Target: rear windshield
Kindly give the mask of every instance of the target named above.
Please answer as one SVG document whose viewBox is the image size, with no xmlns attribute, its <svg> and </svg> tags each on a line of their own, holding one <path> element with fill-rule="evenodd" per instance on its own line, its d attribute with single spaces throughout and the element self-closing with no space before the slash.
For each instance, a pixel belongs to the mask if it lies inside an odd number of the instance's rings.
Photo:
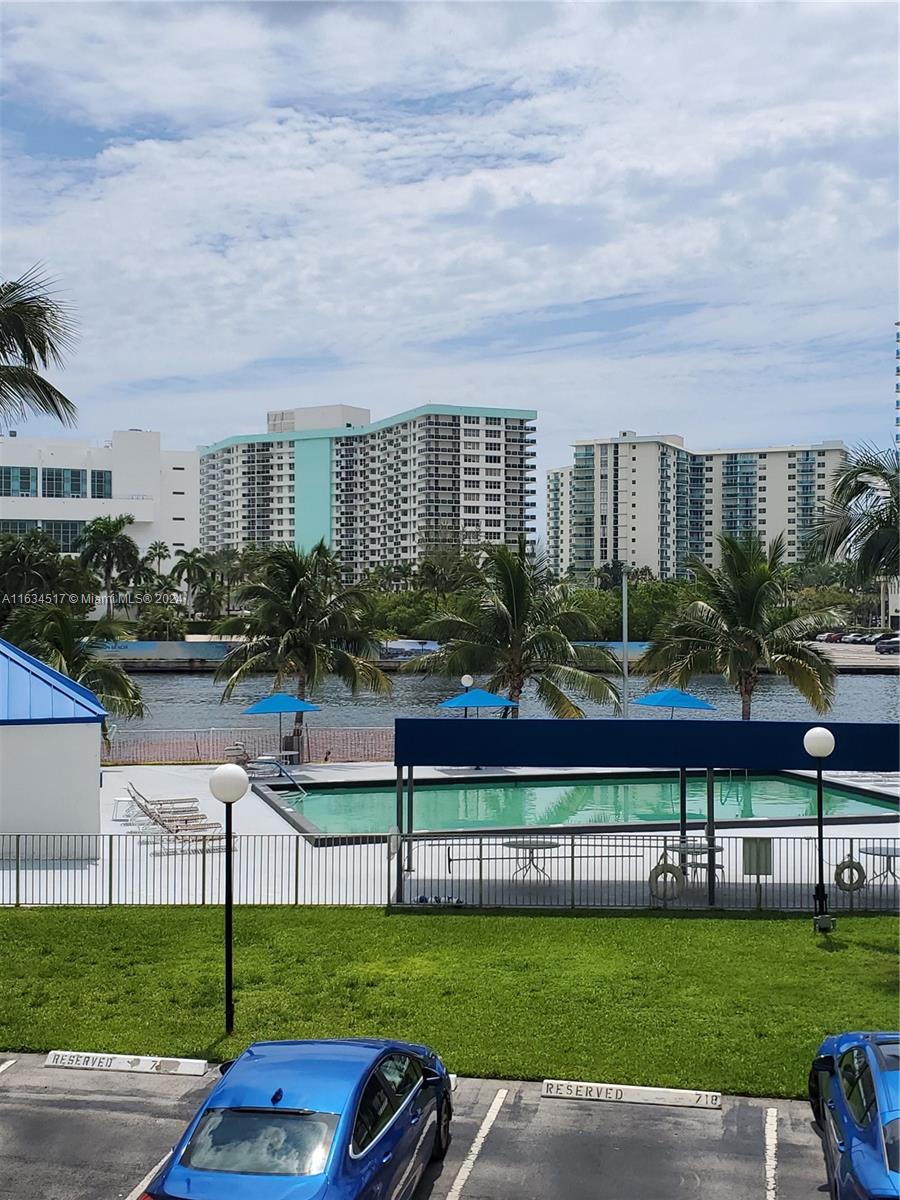
<svg viewBox="0 0 900 1200">
<path fill-rule="evenodd" d="M 238 1109 L 210 1109 L 204 1113 L 181 1157 L 180 1164 L 199 1170 L 258 1175 L 304 1176 L 322 1173 L 338 1120 L 337 1114 Z"/>
<path fill-rule="evenodd" d="M 895 1041 L 889 1042 L 874 1042 L 876 1053 L 884 1070 L 896 1070 L 900 1069 L 900 1042 Z"/>
</svg>

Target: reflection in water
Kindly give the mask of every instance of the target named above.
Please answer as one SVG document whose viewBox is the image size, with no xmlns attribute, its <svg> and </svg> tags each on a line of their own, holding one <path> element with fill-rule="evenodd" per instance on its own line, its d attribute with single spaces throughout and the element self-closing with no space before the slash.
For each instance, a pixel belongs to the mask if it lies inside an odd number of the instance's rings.
<svg viewBox="0 0 900 1200">
<path fill-rule="evenodd" d="M 415 827 L 417 831 L 664 822 L 677 822 L 679 811 L 678 777 L 674 775 L 656 778 L 619 776 L 569 782 L 511 780 L 417 785 L 415 793 Z M 737 773 L 716 778 L 716 819 L 720 821 L 755 818 L 789 820 L 816 815 L 815 782 L 774 776 L 752 777 Z M 304 815 L 326 833 L 386 832 L 395 822 L 395 793 L 391 787 L 310 791 L 303 803 Z M 825 786 L 825 813 L 834 816 L 870 816 L 875 811 L 897 811 L 887 802 L 883 805 Z M 687 791 L 687 820 L 704 821 L 706 814 L 706 778 L 689 777 Z"/>
</svg>

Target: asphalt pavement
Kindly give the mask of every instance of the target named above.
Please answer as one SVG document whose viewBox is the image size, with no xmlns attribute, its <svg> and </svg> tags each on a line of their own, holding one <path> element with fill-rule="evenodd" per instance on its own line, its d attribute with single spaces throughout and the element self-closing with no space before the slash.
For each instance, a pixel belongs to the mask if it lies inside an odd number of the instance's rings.
<svg viewBox="0 0 900 1200">
<path fill-rule="evenodd" d="M 722 1097 L 722 1110 L 541 1098 L 539 1083 L 461 1079 L 455 1094 L 454 1138 L 446 1161 L 429 1169 L 415 1200 L 669 1200 L 807 1200 L 825 1195 L 821 1150 L 805 1102 Z M 141 1184 L 174 1143 L 218 1074 L 212 1069 L 203 1078 L 128 1074 L 43 1068 L 44 1056 L 8 1055 L 15 1060 L 6 1070 L 0 1055 L 0 1198 L 9 1200 L 134 1200 Z"/>
</svg>

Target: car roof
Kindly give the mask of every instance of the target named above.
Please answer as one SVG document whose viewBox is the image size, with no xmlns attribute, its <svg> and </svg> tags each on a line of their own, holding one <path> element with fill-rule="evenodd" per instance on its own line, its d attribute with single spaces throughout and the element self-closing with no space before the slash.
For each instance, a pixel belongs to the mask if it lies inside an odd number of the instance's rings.
<svg viewBox="0 0 900 1200">
<path fill-rule="evenodd" d="M 375 1039 L 255 1042 L 236 1060 L 209 1098 L 208 1107 L 271 1107 L 273 1094 L 280 1088 L 283 1094 L 278 1104 L 279 1109 L 310 1109 L 318 1111 L 341 1113 L 368 1072 L 385 1050 L 403 1044 Z"/>
</svg>

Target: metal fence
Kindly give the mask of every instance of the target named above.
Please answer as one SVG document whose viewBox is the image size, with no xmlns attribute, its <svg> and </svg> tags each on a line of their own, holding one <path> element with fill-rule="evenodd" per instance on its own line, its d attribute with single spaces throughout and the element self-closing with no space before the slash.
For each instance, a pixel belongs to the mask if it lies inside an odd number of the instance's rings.
<svg viewBox="0 0 900 1200">
<path fill-rule="evenodd" d="M 493 833 L 480 836 L 379 836 L 313 839 L 300 835 L 236 835 L 234 840 L 235 896 L 237 904 L 318 905 L 434 905 L 491 908 L 724 910 L 810 912 L 816 872 L 816 839 L 809 837 L 717 837 L 710 852 L 708 844 L 680 847 L 673 836 L 560 833 L 525 836 Z M 134 833 L 99 835 L 0 835 L 0 905 L 110 905 L 219 904 L 224 896 L 224 853 L 222 836 L 183 838 Z M 829 837 L 824 844 L 830 908 L 835 912 L 896 912 L 900 896 L 895 866 L 900 847 L 897 840 Z"/>
<path fill-rule="evenodd" d="M 109 742 L 102 747 L 103 765 L 178 764 L 209 764 L 222 762 L 227 748 L 241 741 L 251 756 L 277 753 L 278 736 L 276 728 L 243 727 L 214 728 L 207 729 L 115 730 Z M 394 744 L 394 728 L 322 728 L 306 725 L 304 737 L 303 760 L 311 763 L 336 762 L 393 762 Z"/>
</svg>

